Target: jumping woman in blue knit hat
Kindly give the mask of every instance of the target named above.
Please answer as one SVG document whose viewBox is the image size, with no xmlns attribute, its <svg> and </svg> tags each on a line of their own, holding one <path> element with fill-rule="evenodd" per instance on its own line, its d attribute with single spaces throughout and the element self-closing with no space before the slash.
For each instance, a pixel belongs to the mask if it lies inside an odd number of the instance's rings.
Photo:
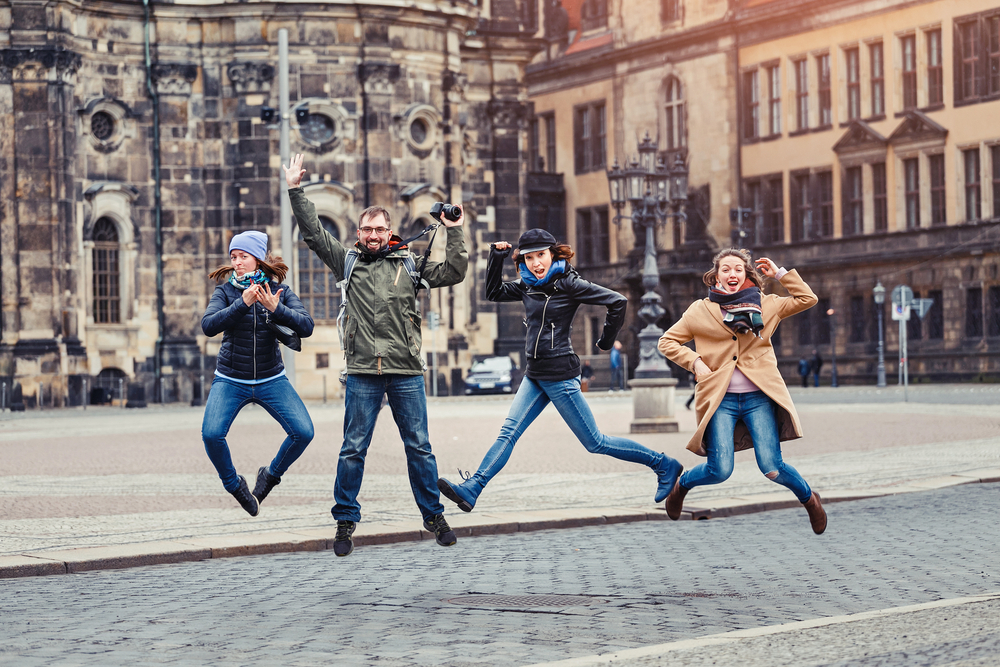
<svg viewBox="0 0 1000 667">
<path fill-rule="evenodd" d="M 282 282 L 289 270 L 282 260 L 267 253 L 267 235 L 258 231 L 246 231 L 233 237 L 229 247 L 231 264 L 213 271 L 209 277 L 221 283 L 215 289 L 202 321 L 203 332 L 210 337 L 222 333 L 223 337 L 217 360 L 215 375 L 206 405 L 202 429 L 205 448 L 225 488 L 252 517 L 258 514 L 259 506 L 287 469 L 303 452 L 314 436 L 313 425 L 305 406 L 286 376 L 277 334 L 268 323 L 287 327 L 300 337 L 310 337 L 315 324 L 298 297 Z M 287 435 L 271 463 L 259 468 L 252 494 L 244 477 L 234 467 L 226 437 L 237 414 L 249 402 L 260 405 L 281 424 Z"/>
<path fill-rule="evenodd" d="M 654 500 L 658 503 L 666 498 L 682 470 L 681 464 L 667 455 L 653 451 L 631 440 L 602 434 L 581 391 L 579 357 L 574 353 L 570 338 L 572 322 L 580 304 L 606 306 L 608 312 L 602 335 L 596 345 L 603 350 L 610 350 L 624 321 L 627 299 L 621 294 L 584 280 L 568 262 L 575 254 L 569 245 L 559 244 L 548 231 L 531 228 L 521 236 L 514 260 L 520 274 L 520 280 L 508 283 L 502 280 L 503 261 L 511 252 L 511 245 L 505 241 L 492 244 L 487 268 L 486 293 L 488 299 L 495 302 L 522 301 L 525 307 L 526 339 L 526 372 L 498 437 L 475 473 L 457 485 L 439 477 L 439 491 L 465 511 L 470 512 L 487 483 L 503 468 L 520 436 L 551 401 L 569 427 L 588 451 L 647 466 L 656 473 L 658 484 Z"/>
</svg>

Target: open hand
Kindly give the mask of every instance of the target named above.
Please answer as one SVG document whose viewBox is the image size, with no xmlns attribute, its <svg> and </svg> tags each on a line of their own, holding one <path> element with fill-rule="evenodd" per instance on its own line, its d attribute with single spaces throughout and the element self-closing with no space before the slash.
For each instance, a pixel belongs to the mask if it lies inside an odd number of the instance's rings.
<svg viewBox="0 0 1000 667">
<path fill-rule="evenodd" d="M 290 167 L 282 166 L 288 188 L 296 188 L 300 187 L 301 181 L 307 171 L 302 167 L 304 159 L 304 154 L 296 154 L 290 161 Z"/>
<path fill-rule="evenodd" d="M 778 268 L 774 262 L 770 259 L 765 257 L 761 257 L 756 260 L 756 268 L 761 274 L 767 277 L 775 277 L 778 271 Z"/>
<path fill-rule="evenodd" d="M 259 285 L 255 286 L 260 290 L 262 286 L 264 291 L 259 291 L 258 300 L 269 312 L 274 312 L 280 300 L 280 296 L 284 289 L 280 289 L 275 293 L 271 292 L 269 283 L 264 283 L 263 286 Z"/>
</svg>

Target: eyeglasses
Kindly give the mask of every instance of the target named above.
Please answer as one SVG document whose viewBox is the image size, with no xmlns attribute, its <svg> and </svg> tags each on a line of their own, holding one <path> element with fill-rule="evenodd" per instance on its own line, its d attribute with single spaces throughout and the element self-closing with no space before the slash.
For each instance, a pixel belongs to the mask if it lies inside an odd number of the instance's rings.
<svg viewBox="0 0 1000 667">
<path fill-rule="evenodd" d="M 389 232 L 389 228 L 385 227 L 376 227 L 364 226 L 359 228 L 360 232 L 365 235 L 373 235 L 373 234 L 381 236 Z"/>
</svg>

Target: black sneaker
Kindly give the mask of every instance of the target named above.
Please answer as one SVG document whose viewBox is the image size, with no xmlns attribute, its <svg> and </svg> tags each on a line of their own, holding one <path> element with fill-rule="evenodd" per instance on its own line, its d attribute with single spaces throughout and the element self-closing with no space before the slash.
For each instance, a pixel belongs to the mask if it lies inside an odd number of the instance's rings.
<svg viewBox="0 0 1000 667">
<path fill-rule="evenodd" d="M 336 556 L 341 557 L 350 555 L 353 551 L 354 547 L 352 535 L 356 527 L 356 523 L 352 521 L 342 520 L 337 520 L 337 530 L 333 547 L 334 552 Z"/>
<path fill-rule="evenodd" d="M 230 492 L 237 500 L 246 512 L 253 516 L 257 516 L 259 509 L 258 501 L 250 492 L 244 476 L 239 475 L 240 486 L 234 491 Z"/>
<path fill-rule="evenodd" d="M 444 518 L 443 514 L 434 515 L 430 520 L 425 520 L 423 524 L 427 531 L 434 533 L 436 541 L 440 546 L 450 546 L 457 543 L 457 537 Z"/>
<path fill-rule="evenodd" d="M 273 487 L 279 485 L 282 478 L 273 476 L 269 473 L 268 468 L 265 466 L 259 469 L 253 493 L 259 503 L 263 502 Z"/>
</svg>

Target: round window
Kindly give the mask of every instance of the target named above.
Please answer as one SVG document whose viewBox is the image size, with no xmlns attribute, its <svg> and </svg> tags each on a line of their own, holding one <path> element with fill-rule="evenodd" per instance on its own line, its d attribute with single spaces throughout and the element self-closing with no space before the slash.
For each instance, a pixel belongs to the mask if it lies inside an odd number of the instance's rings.
<svg viewBox="0 0 1000 667">
<path fill-rule="evenodd" d="M 410 137 L 413 142 L 418 145 L 422 145 L 427 141 L 428 135 L 428 126 L 426 120 L 422 118 L 416 118 L 409 126 Z"/>
<path fill-rule="evenodd" d="M 309 143 L 316 145 L 322 145 L 334 140 L 336 133 L 336 125 L 334 120 L 325 114 L 317 113 L 309 113 L 304 122 L 300 123 L 299 128 L 300 133 L 303 139 Z"/>
<path fill-rule="evenodd" d="M 113 136 L 115 128 L 115 120 L 111 114 L 105 111 L 97 111 L 91 117 L 91 132 L 94 137 L 101 141 L 108 141 Z"/>
</svg>

